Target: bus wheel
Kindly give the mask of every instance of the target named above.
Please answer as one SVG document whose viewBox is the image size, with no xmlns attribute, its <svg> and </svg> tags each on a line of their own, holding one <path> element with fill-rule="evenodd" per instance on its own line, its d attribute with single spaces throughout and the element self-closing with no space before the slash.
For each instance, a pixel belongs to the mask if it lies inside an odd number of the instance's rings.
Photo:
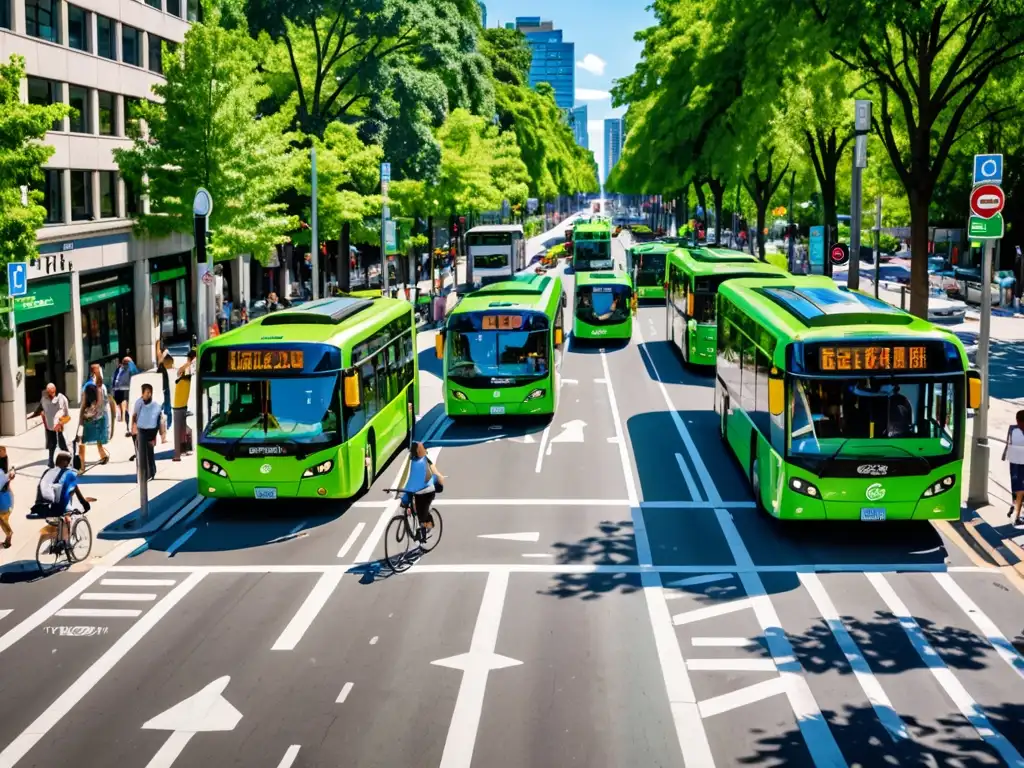
<svg viewBox="0 0 1024 768">
<path fill-rule="evenodd" d="M 368 450 L 364 459 L 364 479 L 361 494 L 367 493 L 370 489 L 375 478 L 375 444 L 372 432 L 367 436 L 367 446 Z"/>
</svg>

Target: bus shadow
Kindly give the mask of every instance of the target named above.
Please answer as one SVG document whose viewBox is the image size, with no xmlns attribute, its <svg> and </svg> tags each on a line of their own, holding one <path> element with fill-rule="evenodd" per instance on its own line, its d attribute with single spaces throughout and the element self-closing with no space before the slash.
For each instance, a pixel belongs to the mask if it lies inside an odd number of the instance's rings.
<svg viewBox="0 0 1024 768">
<path fill-rule="evenodd" d="M 503 420 L 493 416 L 460 417 L 458 422 L 452 424 L 437 437 L 429 441 L 429 445 L 454 447 L 478 445 L 505 439 L 523 440 L 529 437 L 531 442 L 538 441 L 542 432 L 551 422 L 553 415 L 544 416 L 516 416 L 513 421 Z"/>
<path fill-rule="evenodd" d="M 709 365 L 706 370 L 693 366 L 687 366 L 683 361 L 676 347 L 667 340 L 642 342 L 639 346 L 645 369 L 651 379 L 660 381 L 665 384 L 674 384 L 704 387 L 713 387 L 715 379 L 715 368 Z"/>
<path fill-rule="evenodd" d="M 569 336 L 569 343 L 567 346 L 567 351 L 573 354 L 595 355 L 604 352 L 610 352 L 621 351 L 629 346 L 630 339 L 613 339 L 603 340 L 581 339 L 572 334 Z"/>
<path fill-rule="evenodd" d="M 443 379 L 443 360 L 437 358 L 435 348 L 431 348 L 422 350 L 418 353 L 417 361 L 420 374 L 427 373 L 433 376 L 439 380 Z"/>
</svg>

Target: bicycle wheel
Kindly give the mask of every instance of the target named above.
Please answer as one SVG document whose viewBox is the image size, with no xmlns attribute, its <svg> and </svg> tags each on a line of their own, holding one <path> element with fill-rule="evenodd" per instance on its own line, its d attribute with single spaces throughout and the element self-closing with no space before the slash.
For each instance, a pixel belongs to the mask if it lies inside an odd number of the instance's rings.
<svg viewBox="0 0 1024 768">
<path fill-rule="evenodd" d="M 385 551 L 385 560 L 392 571 L 397 573 L 406 569 L 412 565 L 407 556 L 412 542 L 412 537 L 408 531 L 404 513 L 399 513 L 390 520 L 386 529 L 384 545 Z"/>
<path fill-rule="evenodd" d="M 44 576 L 49 574 L 56 570 L 59 566 L 62 551 L 57 545 L 57 538 L 42 537 L 37 545 L 36 556 L 36 560 L 39 570 Z"/>
<path fill-rule="evenodd" d="M 436 547 L 442 537 L 443 529 L 443 521 L 438 509 L 431 507 L 431 513 L 434 523 L 433 528 L 428 530 L 428 534 L 426 542 L 421 543 L 420 547 L 423 552 L 430 552 Z"/>
<path fill-rule="evenodd" d="M 91 526 L 88 520 L 84 517 L 79 516 L 72 524 L 67 551 L 70 562 L 81 562 L 88 558 L 91 552 L 93 542 Z"/>
</svg>

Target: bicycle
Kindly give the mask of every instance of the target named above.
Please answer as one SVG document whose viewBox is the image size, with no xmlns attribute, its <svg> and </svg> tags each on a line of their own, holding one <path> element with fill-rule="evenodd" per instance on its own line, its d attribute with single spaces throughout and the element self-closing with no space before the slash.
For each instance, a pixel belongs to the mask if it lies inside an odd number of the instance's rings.
<svg viewBox="0 0 1024 768">
<path fill-rule="evenodd" d="M 389 521 L 385 534 L 385 560 L 392 572 L 397 573 L 407 570 L 421 555 L 433 550 L 441 539 L 443 528 L 442 518 L 438 510 L 432 506 L 430 511 L 434 526 L 425 530 L 422 539 L 419 530 L 420 526 L 413 503 L 401 505 L 400 511 Z M 403 489 L 385 488 L 384 493 L 410 493 L 410 497 L 415 495 Z M 417 547 L 412 549 L 414 541 Z"/>
<path fill-rule="evenodd" d="M 36 556 L 37 565 L 43 576 L 48 575 L 58 568 L 62 556 L 66 558 L 68 566 L 84 561 L 90 555 L 93 541 L 91 525 L 86 517 L 86 510 L 73 508 L 68 510 L 63 517 L 51 517 L 44 515 L 29 515 L 29 519 L 45 519 L 47 525 L 40 530 L 40 539 L 37 545 Z"/>
</svg>

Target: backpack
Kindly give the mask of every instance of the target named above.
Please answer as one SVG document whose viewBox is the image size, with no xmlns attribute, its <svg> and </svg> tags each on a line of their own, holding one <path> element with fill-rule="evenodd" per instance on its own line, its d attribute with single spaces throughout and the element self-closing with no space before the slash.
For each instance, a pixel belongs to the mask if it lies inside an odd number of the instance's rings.
<svg viewBox="0 0 1024 768">
<path fill-rule="evenodd" d="M 63 492 L 63 480 L 69 468 L 64 467 L 58 472 L 55 479 L 47 480 L 47 472 L 41 477 L 37 491 L 36 501 L 31 510 L 31 515 L 37 517 L 50 517 L 62 515 L 61 503 Z"/>
</svg>

